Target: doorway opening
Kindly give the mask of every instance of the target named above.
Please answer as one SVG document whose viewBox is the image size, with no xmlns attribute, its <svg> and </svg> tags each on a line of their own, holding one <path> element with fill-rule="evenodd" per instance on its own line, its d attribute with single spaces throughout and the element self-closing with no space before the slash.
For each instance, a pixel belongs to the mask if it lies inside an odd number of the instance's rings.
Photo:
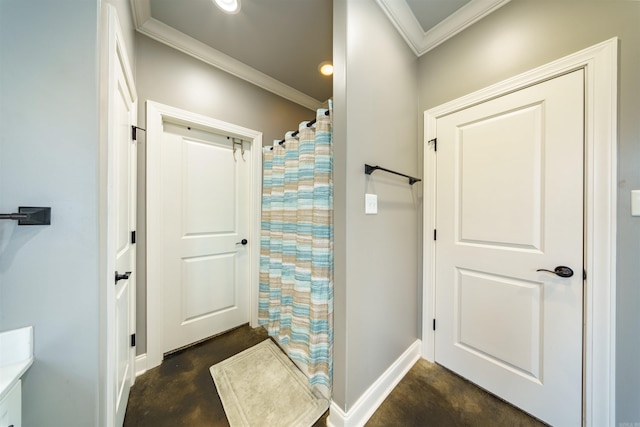
<svg viewBox="0 0 640 427">
<path fill-rule="evenodd" d="M 165 216 L 173 201 L 167 201 L 163 182 L 167 184 L 165 173 L 185 174 L 178 161 L 173 172 L 165 170 L 169 146 L 173 143 L 178 152 L 185 153 L 196 161 L 205 159 L 221 163 L 210 171 L 209 181 L 224 192 L 225 184 L 234 178 L 220 182 L 224 177 L 215 175 L 225 168 L 242 182 L 243 192 L 249 192 L 242 209 L 248 208 L 242 215 L 247 225 L 240 236 L 230 229 L 235 227 L 237 210 L 230 215 L 220 231 L 200 233 L 201 218 L 190 218 L 190 224 L 199 226 L 186 233 L 188 244 L 182 241 L 179 246 L 197 252 L 200 247 L 188 248 L 184 245 L 208 246 L 218 253 L 192 253 L 180 268 L 182 277 L 197 278 L 209 275 L 212 269 L 219 269 L 221 274 L 235 279 L 236 272 L 235 265 L 243 259 L 248 267 L 238 285 L 246 297 L 247 310 L 236 310 L 236 293 L 234 289 L 222 289 L 223 296 L 229 300 L 226 307 L 200 307 L 199 298 L 195 294 L 188 306 L 183 303 L 179 309 L 181 313 L 193 313 L 193 317 L 177 321 L 178 326 L 193 326 L 196 320 L 213 316 L 198 314 L 210 310 L 226 315 L 235 310 L 238 314 L 230 321 L 225 320 L 219 325 L 223 329 L 235 322 L 230 328 L 248 322 L 253 326 L 257 327 L 257 303 L 259 256 L 262 133 L 253 130 L 147 100 L 147 311 L 147 344 L 146 369 L 160 365 L 164 353 L 169 349 L 163 328 L 165 315 L 166 285 L 162 267 L 165 262 Z M 184 139 L 180 132 L 190 129 L 198 133 L 197 138 Z M 194 187 L 198 193 L 207 192 L 207 187 L 199 189 L 203 182 L 197 179 Z M 194 209 L 178 209 L 177 215 L 187 214 Z M 232 192 L 228 192 L 227 197 L 230 204 L 235 196 Z M 243 171 L 234 172 L 236 164 L 241 164 Z M 254 243 L 236 245 L 236 240 Z M 217 209 L 215 205 L 200 208 Z M 184 232 L 184 225 L 177 231 Z M 203 163 L 202 168 L 207 170 L 207 165 Z M 184 295 L 188 290 L 178 291 Z M 193 342 L 207 337 L 201 336 Z M 238 144 L 244 144 L 242 151 Z M 208 334 L 214 335 L 222 330 Z M 186 345 L 181 342 L 178 347 Z"/>
</svg>

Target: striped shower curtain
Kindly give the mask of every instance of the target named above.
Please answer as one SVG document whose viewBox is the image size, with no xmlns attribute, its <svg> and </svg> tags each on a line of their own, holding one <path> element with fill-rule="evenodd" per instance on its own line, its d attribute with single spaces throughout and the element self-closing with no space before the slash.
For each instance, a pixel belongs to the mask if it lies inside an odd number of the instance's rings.
<svg viewBox="0 0 640 427">
<path fill-rule="evenodd" d="M 333 166 L 331 121 L 327 111 L 321 108 L 317 113 L 315 127 L 307 126 L 308 122 L 301 123 L 296 138 L 291 131 L 285 135 L 285 143 L 263 148 L 263 182 L 259 298 L 259 323 L 267 328 L 269 335 L 275 338 L 307 376 L 311 385 L 315 386 L 327 397 L 331 392 L 333 336 L 333 193 L 332 172 Z"/>
</svg>

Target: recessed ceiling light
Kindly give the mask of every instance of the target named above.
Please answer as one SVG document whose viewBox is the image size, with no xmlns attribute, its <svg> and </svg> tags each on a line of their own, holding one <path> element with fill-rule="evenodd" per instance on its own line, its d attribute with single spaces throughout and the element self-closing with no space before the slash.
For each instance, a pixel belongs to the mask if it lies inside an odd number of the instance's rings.
<svg viewBox="0 0 640 427">
<path fill-rule="evenodd" d="M 325 61 L 319 65 L 319 69 L 320 73 L 326 76 L 329 76 L 333 74 L 333 66 L 331 62 L 329 61 Z"/>
<path fill-rule="evenodd" d="M 233 14 L 238 13 L 240 10 L 240 0 L 214 0 L 214 2 L 220 9 L 226 13 Z"/>
</svg>

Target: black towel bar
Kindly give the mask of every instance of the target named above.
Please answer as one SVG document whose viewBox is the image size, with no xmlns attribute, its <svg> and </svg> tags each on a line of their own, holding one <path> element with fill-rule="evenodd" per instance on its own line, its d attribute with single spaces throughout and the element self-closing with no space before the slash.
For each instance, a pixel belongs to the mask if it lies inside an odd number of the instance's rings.
<svg viewBox="0 0 640 427">
<path fill-rule="evenodd" d="M 417 178 L 404 174 L 394 171 L 378 166 L 373 166 L 366 164 L 365 165 L 365 174 L 369 175 L 371 174 L 376 170 L 380 170 L 408 178 L 410 186 L 416 183 L 421 181 L 421 179 Z"/>
</svg>

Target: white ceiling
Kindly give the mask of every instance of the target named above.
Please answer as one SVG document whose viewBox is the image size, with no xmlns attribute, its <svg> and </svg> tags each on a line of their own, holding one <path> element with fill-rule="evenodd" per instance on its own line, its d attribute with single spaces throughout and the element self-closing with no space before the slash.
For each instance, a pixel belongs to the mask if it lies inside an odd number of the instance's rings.
<svg viewBox="0 0 640 427">
<path fill-rule="evenodd" d="M 231 15 L 225 14 L 209 0 L 130 0 L 138 31 L 166 44 L 308 108 L 314 109 L 333 95 L 331 78 L 320 75 L 318 69 L 319 63 L 332 59 L 332 0 L 241 0 L 241 12 Z M 375 0 L 418 57 L 510 0 Z"/>
<path fill-rule="evenodd" d="M 427 32 L 460 8 L 472 0 L 406 0 L 406 2 L 418 21 L 422 28 L 423 32 Z"/>
</svg>

